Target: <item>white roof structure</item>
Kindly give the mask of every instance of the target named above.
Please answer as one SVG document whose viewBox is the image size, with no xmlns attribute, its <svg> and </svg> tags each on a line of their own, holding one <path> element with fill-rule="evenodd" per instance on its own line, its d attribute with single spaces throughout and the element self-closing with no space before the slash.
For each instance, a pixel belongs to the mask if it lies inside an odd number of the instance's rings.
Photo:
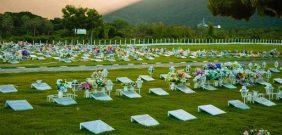
<svg viewBox="0 0 282 135">
<path fill-rule="evenodd" d="M 280 84 L 282 84 L 282 79 L 280 78 L 275 78 L 274 81 Z"/>
<path fill-rule="evenodd" d="M 92 96 L 95 100 L 104 101 L 111 101 L 112 99 L 110 96 L 105 93 L 95 93 L 97 94 L 92 94 Z"/>
<path fill-rule="evenodd" d="M 228 106 L 232 106 L 231 105 L 237 108 L 245 110 L 248 109 L 250 109 L 250 107 L 244 103 L 239 100 L 229 100 L 228 102 Z"/>
<path fill-rule="evenodd" d="M 116 80 L 124 84 L 127 84 L 133 82 L 132 80 L 126 77 L 117 77 Z"/>
<path fill-rule="evenodd" d="M 129 98 L 141 98 L 141 94 L 140 96 L 137 92 L 133 91 L 126 91 L 122 90 L 121 93 L 123 95 Z"/>
<path fill-rule="evenodd" d="M 224 83 L 223 86 L 229 89 L 236 89 L 237 87 L 232 84 L 228 83 Z"/>
<path fill-rule="evenodd" d="M 94 120 L 96 121 L 91 121 L 80 123 L 80 130 L 82 129 L 86 129 L 91 132 L 95 134 L 100 134 L 105 132 L 109 132 L 115 130 L 115 129 L 110 126 L 106 123 L 101 120 Z"/>
<path fill-rule="evenodd" d="M 10 85 L 0 85 L 0 92 L 4 93 L 8 93 L 17 92 L 17 90 L 14 85 L 8 84 Z"/>
<path fill-rule="evenodd" d="M 226 112 L 210 104 L 208 105 L 204 105 L 198 106 L 198 112 L 199 112 L 203 111 L 208 113 L 214 116 L 217 115 L 223 114 L 226 113 Z"/>
<path fill-rule="evenodd" d="M 32 104 L 29 104 L 27 100 L 7 100 L 5 103 L 5 107 L 9 107 L 15 111 L 20 111 L 31 110 L 34 108 L 30 105 Z"/>
<path fill-rule="evenodd" d="M 148 127 L 152 126 L 156 126 L 159 125 L 159 122 L 153 118 L 149 115 L 147 114 L 143 114 L 145 115 L 139 115 L 131 116 L 131 122 L 136 122 L 144 126 Z"/>
<path fill-rule="evenodd" d="M 170 94 L 168 93 L 164 90 L 161 88 L 150 88 L 149 91 L 149 93 L 153 93 L 160 96 L 166 96 Z"/>
<path fill-rule="evenodd" d="M 160 74 L 160 78 L 163 79 L 165 79 L 167 76 L 167 74 Z"/>
<path fill-rule="evenodd" d="M 171 116 L 176 118 L 182 121 L 187 121 L 196 119 L 197 118 L 193 115 L 187 112 L 182 109 L 178 109 L 180 110 L 176 110 L 168 111 L 168 116 Z"/>
<path fill-rule="evenodd" d="M 77 104 L 77 103 L 74 99 L 70 98 L 54 98 L 54 100 L 57 104 L 65 106 Z"/>
<path fill-rule="evenodd" d="M 218 89 L 210 85 L 206 84 L 207 85 L 203 85 L 202 88 L 206 90 L 213 91 L 217 90 Z"/>
<path fill-rule="evenodd" d="M 150 76 L 146 75 L 140 75 L 139 78 L 140 76 L 143 80 L 148 81 L 154 81 L 155 79 Z"/>
<path fill-rule="evenodd" d="M 175 87 L 177 88 L 176 89 L 187 94 L 195 93 L 195 91 L 194 91 L 190 88 L 184 85 L 179 85 Z"/>
<path fill-rule="evenodd" d="M 263 97 L 258 97 L 260 98 L 255 98 L 254 101 L 262 105 L 270 107 L 270 106 L 274 106 L 277 105 L 273 102 Z"/>
<path fill-rule="evenodd" d="M 43 91 L 48 90 L 52 89 L 51 88 L 47 83 L 35 83 L 37 82 L 33 83 L 32 84 L 31 86 L 35 88 L 37 90 Z"/>
</svg>

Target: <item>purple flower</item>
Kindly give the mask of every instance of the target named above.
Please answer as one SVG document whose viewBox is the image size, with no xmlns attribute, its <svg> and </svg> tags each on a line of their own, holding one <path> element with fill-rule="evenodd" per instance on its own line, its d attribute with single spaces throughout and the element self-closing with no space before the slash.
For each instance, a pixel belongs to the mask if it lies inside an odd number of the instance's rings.
<svg viewBox="0 0 282 135">
<path fill-rule="evenodd" d="M 200 76 L 204 75 L 204 71 L 202 70 L 198 70 L 197 72 L 196 70 L 195 76 L 202 75 Z"/>
<path fill-rule="evenodd" d="M 219 63 L 215 64 L 215 65 L 217 69 L 221 69 L 221 65 L 222 64 Z"/>
<path fill-rule="evenodd" d="M 28 50 L 22 50 L 22 52 L 21 52 L 23 56 L 28 56 L 29 54 Z"/>
<path fill-rule="evenodd" d="M 92 86 L 91 85 L 90 83 L 86 82 L 87 83 L 82 83 L 80 87 L 81 89 L 86 90 L 90 90 Z"/>
<path fill-rule="evenodd" d="M 207 66 L 208 69 L 215 69 L 216 67 L 217 66 L 212 63 L 208 63 Z"/>
</svg>

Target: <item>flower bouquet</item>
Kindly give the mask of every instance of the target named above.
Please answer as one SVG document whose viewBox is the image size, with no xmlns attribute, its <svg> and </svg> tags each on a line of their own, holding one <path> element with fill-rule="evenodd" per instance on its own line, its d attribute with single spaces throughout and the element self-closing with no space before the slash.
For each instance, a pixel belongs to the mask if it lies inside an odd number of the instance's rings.
<svg viewBox="0 0 282 135">
<path fill-rule="evenodd" d="M 170 72 L 167 74 L 166 81 L 171 82 L 177 84 L 175 85 L 183 84 L 187 83 L 188 79 L 188 74 L 183 71 L 179 70 L 176 72 Z"/>
<path fill-rule="evenodd" d="M 91 95 L 90 91 L 92 87 L 92 85 L 90 83 L 86 82 L 85 82 L 80 85 L 80 89 L 85 90 L 84 94 L 85 96 L 85 98 L 90 98 L 90 93 Z"/>
<path fill-rule="evenodd" d="M 102 91 L 104 90 L 106 86 L 107 80 L 105 77 L 107 75 L 103 75 L 105 74 L 101 71 L 96 71 L 90 76 L 92 77 L 91 81 L 88 82 L 92 83 L 93 87 L 97 89 L 102 89 Z"/>
<path fill-rule="evenodd" d="M 195 71 L 194 76 L 201 76 L 205 74 L 204 70 L 202 70 L 199 68 L 198 67 Z"/>
<path fill-rule="evenodd" d="M 56 83 L 58 91 L 58 98 L 62 98 L 63 97 L 63 93 L 66 92 L 67 92 L 67 84 L 66 83 L 61 80 L 63 79 L 58 79 Z"/>
<path fill-rule="evenodd" d="M 22 50 L 21 53 L 23 57 L 28 57 L 30 54 L 28 50 Z"/>
</svg>

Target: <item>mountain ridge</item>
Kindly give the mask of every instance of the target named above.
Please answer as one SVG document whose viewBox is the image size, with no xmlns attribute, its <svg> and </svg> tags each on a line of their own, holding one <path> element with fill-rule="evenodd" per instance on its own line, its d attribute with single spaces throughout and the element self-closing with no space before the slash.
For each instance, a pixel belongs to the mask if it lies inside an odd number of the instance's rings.
<svg viewBox="0 0 282 135">
<path fill-rule="evenodd" d="M 206 23 L 210 22 L 216 25 L 221 25 L 224 27 L 236 27 L 240 28 L 249 27 L 282 27 L 282 19 L 274 18 L 265 16 L 263 17 L 256 15 L 252 16 L 249 21 L 241 20 L 236 20 L 232 18 L 228 17 L 223 17 L 213 16 L 207 7 L 208 1 L 206 0 L 142 0 L 142 1 L 108 14 L 104 16 L 104 20 L 108 22 L 112 22 L 113 20 L 120 19 L 125 20 L 129 22 L 134 24 L 147 23 L 162 22 L 166 24 L 174 24 L 185 25 L 189 26 L 194 27 L 203 20 L 201 19 L 205 17 Z"/>
</svg>

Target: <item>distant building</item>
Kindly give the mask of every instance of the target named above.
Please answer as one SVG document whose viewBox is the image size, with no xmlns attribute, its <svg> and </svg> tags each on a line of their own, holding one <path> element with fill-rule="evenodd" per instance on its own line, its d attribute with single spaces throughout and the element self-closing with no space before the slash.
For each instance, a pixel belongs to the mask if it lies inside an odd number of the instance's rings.
<svg viewBox="0 0 282 135">
<path fill-rule="evenodd" d="M 208 26 L 205 22 L 205 18 L 203 18 L 202 22 L 197 25 L 198 28 L 207 28 Z"/>
<path fill-rule="evenodd" d="M 205 23 L 205 18 L 203 18 L 202 22 L 198 24 L 197 23 L 197 28 L 208 28 L 208 24 Z M 216 26 L 212 26 L 217 29 L 221 29 L 222 28 L 221 25 L 214 25 Z"/>
</svg>

